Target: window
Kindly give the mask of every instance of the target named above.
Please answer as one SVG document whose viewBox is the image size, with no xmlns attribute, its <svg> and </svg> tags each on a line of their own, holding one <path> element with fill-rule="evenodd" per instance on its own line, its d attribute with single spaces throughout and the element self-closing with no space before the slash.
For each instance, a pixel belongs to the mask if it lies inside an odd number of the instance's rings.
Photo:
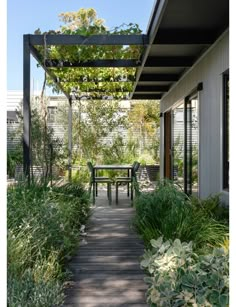
<svg viewBox="0 0 236 307">
<path fill-rule="evenodd" d="M 228 190 L 229 188 L 229 74 L 228 72 L 223 74 L 223 189 Z"/>
</svg>

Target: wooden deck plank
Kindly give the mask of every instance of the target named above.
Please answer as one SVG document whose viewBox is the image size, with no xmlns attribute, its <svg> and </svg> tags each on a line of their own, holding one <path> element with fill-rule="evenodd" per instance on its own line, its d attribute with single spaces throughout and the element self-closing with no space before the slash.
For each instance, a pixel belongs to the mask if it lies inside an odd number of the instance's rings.
<svg viewBox="0 0 236 307">
<path fill-rule="evenodd" d="M 127 197 L 126 202 L 123 194 L 122 207 L 114 204 L 112 207 L 108 206 L 105 192 L 99 192 L 99 196 L 96 200 L 98 205 L 94 210 L 86 228 L 87 235 L 82 238 L 82 243 L 69 264 L 69 267 L 73 274 L 72 280 L 67 283 L 65 292 L 66 296 L 64 307 L 73 307 L 77 306 L 82 307 L 108 307 L 112 306 L 119 307 L 125 306 L 140 307 L 148 306 L 146 303 L 145 294 L 148 286 L 143 282 L 144 274 L 140 267 L 140 258 L 144 252 L 144 247 L 143 243 L 135 232 L 132 226 L 132 219 L 134 215 L 134 209 L 130 207 L 130 201 Z"/>
<path fill-rule="evenodd" d="M 143 280 L 142 276 L 136 279 L 128 279 L 120 278 L 117 276 L 113 277 L 115 278 L 105 279 L 103 277 L 103 280 L 95 277 L 96 278 L 91 278 L 91 276 L 89 277 L 80 279 L 68 284 L 68 289 L 72 288 L 75 290 L 85 288 L 83 289 L 88 289 L 93 290 L 93 289 L 97 290 L 101 290 L 109 288 L 114 289 L 122 287 L 123 288 L 133 288 L 135 285 L 135 289 L 147 289 L 147 284 L 144 283 Z"/>
<path fill-rule="evenodd" d="M 142 304 L 138 303 L 140 304 L 126 304 L 128 303 L 122 304 L 107 304 L 101 303 L 95 302 L 97 303 L 88 303 L 87 302 L 86 307 L 115 307 L 113 306 L 118 307 L 147 307 L 147 304 L 146 303 Z M 78 307 L 78 304 L 77 303 L 73 304 L 74 303 L 70 303 L 65 306 L 67 307 Z M 82 306 L 81 304 L 80 306 Z"/>
</svg>

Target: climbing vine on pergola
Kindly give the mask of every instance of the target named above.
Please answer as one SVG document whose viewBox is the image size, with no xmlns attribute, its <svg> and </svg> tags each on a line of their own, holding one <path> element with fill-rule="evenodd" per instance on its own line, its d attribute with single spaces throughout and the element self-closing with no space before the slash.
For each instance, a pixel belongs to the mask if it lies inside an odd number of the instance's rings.
<svg viewBox="0 0 236 307">
<path fill-rule="evenodd" d="M 50 31 L 42 33 L 39 29 L 35 31 L 35 35 L 24 35 L 24 47 L 23 86 L 24 96 L 23 101 L 24 123 L 24 141 L 23 145 L 24 165 L 24 172 L 30 180 L 30 168 L 31 164 L 30 155 L 30 130 L 31 125 L 30 104 L 30 54 L 32 54 L 45 71 L 47 75 L 47 84 L 52 87 L 54 92 L 63 92 L 69 101 L 69 146 L 69 167 L 71 162 L 72 142 L 71 143 L 72 125 L 72 100 L 81 98 L 85 96 L 90 99 L 128 99 L 133 88 L 136 78 L 136 70 L 141 64 L 141 57 L 144 47 L 149 44 L 147 35 L 143 35 L 137 24 L 131 24 L 122 26 L 109 31 L 103 24 L 102 20 L 96 18 L 96 13 L 93 9 L 83 10 L 78 12 L 61 14 L 61 18 L 67 25 L 61 27 L 60 31 Z"/>
</svg>

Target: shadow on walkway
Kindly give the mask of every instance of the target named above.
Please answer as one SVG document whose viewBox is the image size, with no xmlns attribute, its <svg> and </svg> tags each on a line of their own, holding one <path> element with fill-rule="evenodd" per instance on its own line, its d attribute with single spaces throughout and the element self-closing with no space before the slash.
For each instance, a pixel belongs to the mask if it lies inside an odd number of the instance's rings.
<svg viewBox="0 0 236 307">
<path fill-rule="evenodd" d="M 85 230 L 87 235 L 82 238 L 78 251 L 71 261 L 69 267 L 73 273 L 73 279 L 69 282 L 70 286 L 65 291 L 67 297 L 64 306 L 68 307 L 71 306 L 91 307 L 126 306 L 138 307 L 147 306 L 145 298 L 145 294 L 147 287 L 143 280 L 144 274 L 140 268 L 139 261 L 144 252 L 144 245 L 132 228 L 132 218 L 134 214 L 134 210 L 131 206 L 131 202 L 126 193 L 121 191 L 119 193 L 119 204 L 115 205 L 115 198 L 113 197 L 112 206 L 109 206 L 106 196 L 106 191 L 100 191 L 96 200 L 96 206 Z M 116 196 L 114 190 L 112 196 Z"/>
</svg>

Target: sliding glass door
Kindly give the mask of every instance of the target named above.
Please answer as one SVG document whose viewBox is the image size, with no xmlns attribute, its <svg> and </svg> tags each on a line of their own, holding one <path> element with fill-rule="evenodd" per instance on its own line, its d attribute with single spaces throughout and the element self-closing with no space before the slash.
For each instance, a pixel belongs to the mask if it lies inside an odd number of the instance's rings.
<svg viewBox="0 0 236 307">
<path fill-rule="evenodd" d="M 198 93 L 188 97 L 176 107 L 170 111 L 166 112 L 164 119 L 165 119 L 165 177 L 170 178 L 186 193 L 189 195 L 193 194 L 198 195 L 198 169 L 199 143 L 198 104 Z"/>
</svg>

